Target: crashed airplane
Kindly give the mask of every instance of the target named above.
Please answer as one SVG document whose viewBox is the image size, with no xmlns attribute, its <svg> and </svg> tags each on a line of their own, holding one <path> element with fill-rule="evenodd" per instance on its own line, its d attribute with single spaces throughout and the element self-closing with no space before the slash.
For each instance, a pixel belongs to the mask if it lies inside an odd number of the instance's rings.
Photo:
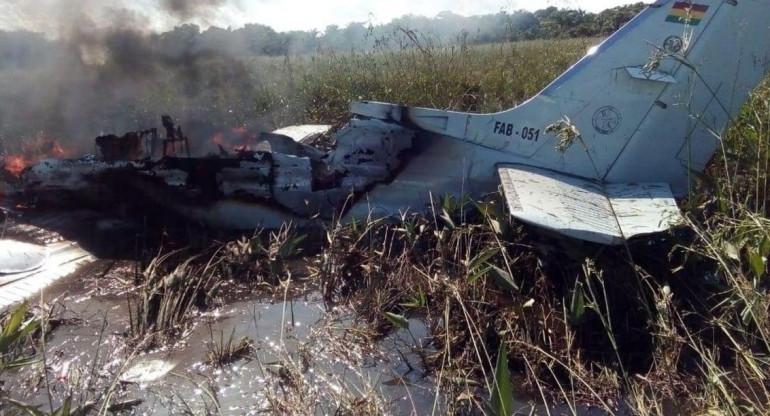
<svg viewBox="0 0 770 416">
<path fill-rule="evenodd" d="M 604 244 L 619 244 L 631 237 L 665 231 L 681 219 L 675 198 L 688 194 L 695 172 L 701 172 L 720 144 L 719 138 L 768 71 L 770 47 L 770 2 L 757 0 L 712 0 L 682 1 L 658 0 L 527 102 L 496 114 L 472 114 L 365 101 L 351 103 L 352 121 L 329 136 L 334 147 L 326 152 L 309 144 L 320 134 L 327 134 L 328 126 L 296 126 L 261 135 L 258 147 L 204 157 L 190 157 L 186 137 L 170 118 L 163 117 L 164 139 L 155 128 L 122 136 L 99 136 L 97 156 L 74 159 L 49 158 L 22 171 L 19 191 L 86 191 L 110 184 L 146 197 L 192 219 L 219 227 L 246 229 L 277 226 L 287 220 L 303 226 L 322 220 L 393 216 L 407 210 L 420 211 L 430 207 L 432 197 L 447 194 L 480 196 L 502 188 L 510 213 L 518 220 L 576 238 Z"/>
</svg>

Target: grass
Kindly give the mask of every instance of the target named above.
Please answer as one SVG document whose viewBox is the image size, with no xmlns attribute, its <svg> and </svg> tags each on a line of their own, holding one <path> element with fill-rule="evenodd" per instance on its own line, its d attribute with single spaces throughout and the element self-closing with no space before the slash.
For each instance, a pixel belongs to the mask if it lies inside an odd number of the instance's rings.
<svg viewBox="0 0 770 416">
<path fill-rule="evenodd" d="M 344 54 L 327 54 L 309 57 L 287 57 L 282 60 L 256 58 L 251 62 L 253 70 L 260 74 L 261 93 L 255 99 L 255 106 L 277 126 L 299 123 L 340 123 L 347 120 L 349 101 L 364 99 L 461 111 L 494 112 L 509 108 L 530 98 L 585 53 L 598 40 L 586 39 L 552 41 L 546 40 L 476 46 L 462 45 L 441 45 L 401 34 L 388 39 L 380 39 L 375 49 L 368 53 Z"/>
<path fill-rule="evenodd" d="M 41 309 L 30 311 L 28 303 L 24 303 L 9 312 L 4 312 L 0 318 L 4 328 L 0 332 L 0 350 L 2 357 L 0 368 L 0 375 L 28 368 L 32 369 L 30 379 L 18 385 L 19 379 L 6 390 L 4 384 L 0 382 L 0 414 L 23 414 L 33 416 L 71 416 L 92 414 L 97 411 L 101 414 L 123 410 L 129 410 L 142 400 L 115 401 L 116 390 L 120 376 L 139 349 L 134 349 L 122 360 L 118 370 L 110 377 L 100 376 L 97 370 L 97 364 L 100 358 L 101 342 L 105 337 L 106 316 L 98 336 L 99 340 L 93 362 L 80 366 L 76 364 L 71 369 L 68 364 L 65 370 L 52 364 L 51 359 L 46 352 L 47 348 L 46 340 L 61 320 L 56 317 L 61 312 L 54 307 L 41 304 Z M 27 388 L 40 389 L 39 394 L 21 395 L 34 399 L 35 405 L 18 399 L 19 393 Z M 57 361 L 62 357 L 57 357 L 53 360 Z"/>
<path fill-rule="evenodd" d="M 214 276 L 215 258 L 203 263 L 199 260 L 202 255 L 189 255 L 187 250 L 183 249 L 160 254 L 154 258 L 144 272 L 137 280 L 137 298 L 132 302 L 129 295 L 130 326 L 129 330 L 133 339 L 150 347 L 182 333 L 184 324 L 196 308 L 200 308 L 210 305 L 218 286 Z"/>
<path fill-rule="evenodd" d="M 4 371 L 27 364 L 35 357 L 30 351 L 30 346 L 29 339 L 40 326 L 41 320 L 35 316 L 28 317 L 29 304 L 23 303 L 14 310 L 3 314 L 0 318 L 0 375 Z"/>
<path fill-rule="evenodd" d="M 210 326 L 210 341 L 206 355 L 206 359 L 207 363 L 216 365 L 223 366 L 248 356 L 254 352 L 254 341 L 247 337 L 242 337 L 236 341 L 235 334 L 235 329 L 233 329 L 228 338 L 225 339 L 223 331 L 219 331 L 219 340 L 217 341 L 214 336 L 214 331 Z"/>
<path fill-rule="evenodd" d="M 291 224 L 285 224 L 279 230 L 260 232 L 224 243 L 215 243 L 203 248 L 188 247 L 161 253 L 152 258 L 145 270 L 136 277 L 134 294 L 127 297 L 130 314 L 130 326 L 128 333 L 135 342 L 149 348 L 183 334 L 189 327 L 192 317 L 199 311 L 218 305 L 222 283 L 230 281 L 245 285 L 274 287 L 283 281 L 291 279 L 291 272 L 288 262 L 302 252 L 302 243 L 307 236 L 298 235 Z M 248 346 L 241 341 L 233 345 L 231 339 L 212 350 L 212 362 L 228 361 L 227 353 L 234 348 L 244 349 Z"/>
<path fill-rule="evenodd" d="M 372 342 L 403 326 L 409 316 L 425 320 L 433 350 L 416 350 L 445 398 L 433 411 L 453 414 L 510 413 L 507 397 L 511 391 L 532 397 L 532 404 L 562 402 L 575 414 L 580 404 L 592 404 L 613 415 L 624 402 L 633 414 L 770 415 L 770 279 L 767 262 L 770 253 L 770 221 L 767 217 L 770 164 L 770 81 L 759 88 L 721 141 L 723 146 L 689 197 L 681 203 L 687 223 L 670 233 L 628 243 L 628 247 L 606 247 L 550 237 L 510 219 L 500 198 L 474 202 L 458 196 L 436 196 L 433 211 L 424 216 L 404 214 L 397 224 L 374 220 L 364 223 L 330 224 L 313 254 L 303 253 L 313 272 L 303 280 L 317 286 L 327 303 L 352 305 L 357 311 L 357 322 Z M 363 98 L 456 110 L 495 111 L 513 106 L 537 92 L 585 52 L 592 40 L 541 41 L 476 47 L 437 45 L 421 38 L 405 37 L 379 41 L 377 50 L 363 54 L 341 54 L 249 60 L 258 93 L 249 111 L 276 124 L 345 121 L 349 100 Z M 272 291 L 283 291 L 292 281 L 290 262 L 308 242 L 288 228 L 224 243 L 202 250 L 165 253 L 152 262 L 138 282 L 140 300 L 134 301 L 132 325 L 140 336 L 177 330 L 180 323 L 189 323 L 196 310 L 214 304 L 220 282 L 239 281 Z M 360 394 L 321 398 L 303 378 L 307 359 L 281 351 L 268 393 L 267 412 L 292 414 L 308 403 L 337 403 L 323 409 L 344 413 L 382 414 L 388 407 L 370 384 Z M 226 362 L 241 345 L 231 337 L 214 344 L 213 362 Z M 522 383 L 506 384 L 509 373 Z"/>
</svg>

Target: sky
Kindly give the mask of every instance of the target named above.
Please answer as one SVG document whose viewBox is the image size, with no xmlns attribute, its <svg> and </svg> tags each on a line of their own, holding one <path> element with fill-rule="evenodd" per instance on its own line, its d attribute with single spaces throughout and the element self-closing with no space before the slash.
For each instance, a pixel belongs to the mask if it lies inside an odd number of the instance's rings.
<svg viewBox="0 0 770 416">
<path fill-rule="evenodd" d="M 466 16 L 524 9 L 532 11 L 552 6 L 581 9 L 593 12 L 620 5 L 630 3 L 635 0 L 287 0 L 0 0 L 0 30 L 11 30 L 22 29 L 45 33 L 51 37 L 66 30 L 66 26 L 85 17 L 94 22 L 106 24 L 116 15 L 123 15 L 126 10 L 133 17 L 132 24 L 141 24 L 145 29 L 157 31 L 166 30 L 183 23 L 194 23 L 204 27 L 212 26 L 238 28 L 247 23 L 261 23 L 279 31 L 316 29 L 322 31 L 329 25 L 345 26 L 348 22 L 370 22 L 374 24 L 386 23 L 394 18 L 409 14 L 433 17 L 444 10 Z"/>
</svg>

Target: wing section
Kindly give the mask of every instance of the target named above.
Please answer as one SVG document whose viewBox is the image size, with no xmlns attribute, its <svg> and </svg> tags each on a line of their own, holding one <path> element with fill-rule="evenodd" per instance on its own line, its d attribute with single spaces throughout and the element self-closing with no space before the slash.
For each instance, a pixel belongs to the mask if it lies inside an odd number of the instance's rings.
<svg viewBox="0 0 770 416">
<path fill-rule="evenodd" d="M 41 267 L 48 257 L 48 253 L 45 247 L 6 239 L 0 239 L 0 274 L 6 274 L 26 272 Z"/>
<path fill-rule="evenodd" d="M 604 244 L 617 245 L 632 237 L 664 231 L 681 220 L 680 212 L 667 184 L 656 183 L 642 184 L 600 183 L 540 168 L 523 165 L 499 165 L 498 172 L 510 213 L 521 221 L 555 231 L 574 238 Z"/>
</svg>

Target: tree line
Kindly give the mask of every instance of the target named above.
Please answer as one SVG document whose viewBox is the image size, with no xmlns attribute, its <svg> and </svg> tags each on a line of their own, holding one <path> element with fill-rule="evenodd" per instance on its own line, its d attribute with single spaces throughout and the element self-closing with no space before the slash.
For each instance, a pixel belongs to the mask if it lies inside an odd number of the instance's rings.
<svg viewBox="0 0 770 416">
<path fill-rule="evenodd" d="M 532 12 L 522 10 L 465 17 L 446 11 L 431 18 L 412 15 L 405 15 L 386 24 L 375 25 L 359 22 L 350 23 L 344 27 L 330 25 L 322 32 L 317 30 L 278 32 L 268 26 L 260 24 L 249 24 L 237 29 L 213 27 L 203 30 L 195 24 L 185 24 L 163 33 L 153 34 L 149 40 L 157 51 L 166 56 L 178 56 L 190 54 L 225 54 L 231 56 L 276 56 L 325 52 L 369 51 L 383 40 L 404 33 L 442 43 L 463 42 L 469 44 L 483 44 L 507 41 L 559 38 L 590 37 L 604 37 L 617 30 L 644 8 L 644 3 L 639 2 L 594 13 L 579 10 L 550 7 Z M 55 41 L 47 41 L 40 35 L 15 32 L 0 32 L 0 62 L 19 64 L 40 54 L 41 50 L 56 49 Z"/>
</svg>

